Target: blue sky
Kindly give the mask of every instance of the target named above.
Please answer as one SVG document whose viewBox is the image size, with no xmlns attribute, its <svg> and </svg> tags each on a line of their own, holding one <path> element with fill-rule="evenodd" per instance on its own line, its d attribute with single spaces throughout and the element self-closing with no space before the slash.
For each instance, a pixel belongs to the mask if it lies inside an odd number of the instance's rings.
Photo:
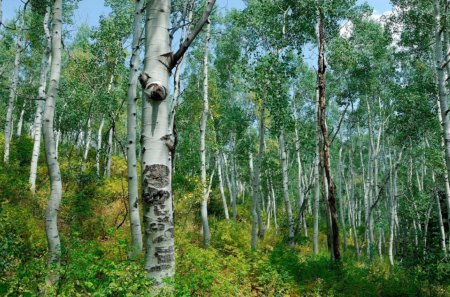
<svg viewBox="0 0 450 297">
<path fill-rule="evenodd" d="M 79 3 L 79 7 L 74 16 L 75 25 L 79 25 L 83 23 L 86 23 L 91 26 L 98 24 L 99 15 L 106 14 L 110 11 L 103 5 L 104 0 L 81 0 Z M 4 21 L 9 20 L 14 16 L 15 10 L 22 6 L 22 2 L 19 0 L 3 0 L 3 15 Z M 391 10 L 392 7 L 389 0 L 358 0 L 358 5 L 366 2 L 371 6 L 372 6 L 377 14 L 381 14 L 386 11 Z M 234 8 L 240 9 L 244 7 L 242 0 L 217 0 L 218 7 L 222 10 Z"/>
</svg>

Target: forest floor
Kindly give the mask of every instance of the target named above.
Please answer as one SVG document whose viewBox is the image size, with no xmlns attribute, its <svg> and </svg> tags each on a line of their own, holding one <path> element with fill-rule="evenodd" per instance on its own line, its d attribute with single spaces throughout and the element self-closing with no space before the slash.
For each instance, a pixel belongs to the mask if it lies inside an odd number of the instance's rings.
<svg viewBox="0 0 450 297">
<path fill-rule="evenodd" d="M 265 238 L 259 241 L 257 251 L 250 251 L 250 199 L 239 200 L 237 221 L 228 221 L 223 217 L 219 192 L 213 189 L 209 209 L 212 241 L 209 250 L 201 248 L 201 224 L 199 214 L 199 205 L 201 198 L 201 188 L 197 179 L 174 177 L 175 201 L 176 276 L 174 296 L 450 296 L 449 264 L 438 261 L 425 260 L 403 261 L 391 267 L 385 255 L 382 259 L 378 255 L 369 260 L 364 254 L 357 262 L 351 241 L 340 264 L 332 264 L 326 245 L 325 226 L 321 226 L 320 241 L 320 252 L 317 256 L 312 253 L 311 229 L 308 237 L 298 237 L 295 249 L 287 248 L 283 219 L 279 219 L 279 229 L 275 230 L 273 225 L 267 230 Z M 86 170 L 82 173 L 78 149 L 61 146 L 60 157 L 64 191 L 59 217 L 59 225 L 62 242 L 62 256 L 61 279 L 52 295 L 65 296 L 147 296 L 150 284 L 142 268 L 142 259 L 128 260 L 127 253 L 129 246 L 129 227 L 127 215 L 127 202 L 126 163 L 121 157 L 113 157 L 112 177 L 99 179 L 96 174 L 92 156 Z M 8 167 L 0 166 L 0 296 L 36 296 L 43 289 L 46 272 L 46 242 L 44 228 L 44 212 L 49 191 L 45 156 L 41 153 L 38 174 L 37 192 L 34 196 L 29 192 L 28 179 L 32 142 L 28 137 L 14 141 L 11 153 L 11 161 Z M 0 152 L 3 140 L 0 134 Z"/>
</svg>

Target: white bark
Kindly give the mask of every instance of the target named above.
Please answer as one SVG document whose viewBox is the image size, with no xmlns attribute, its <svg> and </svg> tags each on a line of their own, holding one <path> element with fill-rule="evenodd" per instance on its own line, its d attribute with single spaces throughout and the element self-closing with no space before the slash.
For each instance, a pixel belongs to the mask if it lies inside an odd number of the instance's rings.
<svg viewBox="0 0 450 297">
<path fill-rule="evenodd" d="M 140 254 L 143 247 L 139 207 L 138 190 L 137 162 L 136 151 L 136 142 L 137 114 L 136 107 L 138 70 L 140 62 L 140 41 L 142 30 L 142 16 L 143 0 L 135 0 L 135 7 L 133 29 L 132 50 L 130 62 L 129 83 L 127 93 L 127 144 L 126 148 L 127 154 L 128 186 L 128 196 L 131 236 L 131 247 L 129 257 L 132 258 Z"/>
<path fill-rule="evenodd" d="M 447 170 L 446 182 L 450 173 L 450 113 L 448 113 L 449 106 L 448 105 L 448 91 L 445 84 L 444 62 L 442 36 L 443 26 L 440 9 L 440 4 L 438 0 L 433 0 L 433 8 L 435 23 L 435 57 L 437 80 L 439 95 L 439 106 L 441 117 L 440 117 L 442 128 L 445 150 L 445 158 Z M 446 196 L 448 212 L 448 220 L 450 224 L 450 189 L 446 183 Z"/>
<path fill-rule="evenodd" d="M 85 148 L 83 153 L 82 164 L 82 171 L 84 171 L 88 156 L 90 147 L 91 145 L 92 134 L 91 123 L 91 118 L 90 114 L 88 120 L 87 124 L 87 128 L 85 144 Z"/>
<path fill-rule="evenodd" d="M 41 68 L 38 92 L 38 99 L 36 105 L 36 111 L 34 120 L 33 147 L 31 164 L 30 169 L 30 176 L 29 181 L 30 185 L 30 189 L 33 194 L 35 193 L 37 172 L 38 162 L 39 157 L 41 140 L 42 122 L 42 114 L 44 109 L 46 96 L 46 89 L 47 77 L 49 69 L 50 63 L 51 39 L 49 28 L 50 6 L 47 6 L 46 11 L 43 22 L 43 24 L 46 40 L 46 46 L 42 54 L 41 63 Z"/>
<path fill-rule="evenodd" d="M 208 190 L 206 167 L 206 134 L 207 122 L 209 113 L 208 90 L 208 58 L 209 52 L 210 30 L 210 22 L 208 22 L 207 26 L 205 42 L 205 49 L 203 63 L 204 63 L 203 98 L 203 111 L 200 126 L 200 148 L 201 170 L 201 178 L 203 193 L 203 198 L 201 204 L 201 213 L 203 232 L 203 244 L 204 248 L 208 248 L 210 243 L 210 233 L 208 219 L 208 212 L 207 207 L 209 195 Z"/>
<path fill-rule="evenodd" d="M 102 117 L 99 127 L 97 135 L 97 139 L 96 156 L 96 166 L 97 176 L 100 176 L 100 159 L 102 144 L 102 132 L 104 124 L 104 118 Z"/>
<path fill-rule="evenodd" d="M 446 237 L 445 230 L 443 222 L 442 212 L 440 202 L 439 195 L 437 189 L 435 190 L 435 194 L 436 210 L 438 219 L 440 235 L 441 235 L 441 241 L 440 239 L 441 244 L 441 248 L 445 256 L 447 256 Z M 436 185 L 435 174 L 434 170 L 432 170 L 432 180 L 435 185 Z"/>
<path fill-rule="evenodd" d="M 294 225 L 292 211 L 291 204 L 289 196 L 288 181 L 288 166 L 286 150 L 285 143 L 284 135 L 284 131 L 282 130 L 279 136 L 279 142 L 281 158 L 282 166 L 283 188 L 285 207 L 287 217 L 288 229 L 288 236 L 289 246 L 292 247 L 294 246 Z"/>
<path fill-rule="evenodd" d="M 168 135 L 169 123 L 169 104 L 167 96 L 170 63 L 169 58 L 171 52 L 169 34 L 169 18 L 171 10 L 170 1 L 150 1 L 147 5 L 147 15 L 145 35 L 146 47 L 144 62 L 144 73 L 141 77 L 141 83 L 144 87 L 144 95 L 142 107 L 142 194 L 144 209 L 145 243 L 145 267 L 149 277 L 154 279 L 157 285 L 162 285 L 162 279 L 167 277 L 173 278 L 175 270 L 173 209 L 171 179 L 171 158 L 169 149 L 171 145 L 170 140 L 172 136 Z"/>
<path fill-rule="evenodd" d="M 16 98 L 17 94 L 17 87 L 19 74 L 20 60 L 21 55 L 23 51 L 23 37 L 25 18 L 26 8 L 26 4 L 20 18 L 20 25 L 17 39 L 13 72 L 11 76 L 9 97 L 7 110 L 6 117 L 4 135 L 5 135 L 4 140 L 5 140 L 4 147 L 4 153 L 3 160 L 6 165 L 9 161 L 9 157 L 11 137 L 13 133 L 13 112 Z"/>
<path fill-rule="evenodd" d="M 105 175 L 108 177 L 112 176 L 111 175 L 111 168 L 113 149 L 113 139 L 114 127 L 112 126 L 109 131 L 108 136 L 108 141 L 107 146 L 108 144 L 107 151 L 107 157 L 105 169 Z"/>
<path fill-rule="evenodd" d="M 226 220 L 229 220 L 229 215 L 228 208 L 226 200 L 226 198 L 224 190 L 224 184 L 222 174 L 222 165 L 221 167 L 222 160 L 220 155 L 218 152 L 217 157 L 217 166 L 218 170 L 219 184 L 222 201 L 223 207 L 224 209 L 224 213 Z"/>
<path fill-rule="evenodd" d="M 44 115 L 44 123 L 43 128 L 45 144 L 45 149 L 48 171 L 51 185 L 51 189 L 48 203 L 45 215 L 45 223 L 48 246 L 48 262 L 50 266 L 58 269 L 60 264 L 60 257 L 61 253 L 60 238 L 57 223 L 57 217 L 62 196 L 62 184 L 59 164 L 56 155 L 56 146 L 54 134 L 54 117 L 60 77 L 61 65 L 61 48 L 62 12 L 62 0 L 55 0 L 53 8 L 52 48 L 52 59 L 50 69 L 50 80 L 48 94 L 46 101 Z M 59 272 L 53 269 L 46 282 L 51 285 L 55 283 L 59 278 Z"/>
<path fill-rule="evenodd" d="M 16 136 L 19 137 L 21 137 L 22 133 L 23 122 L 25 111 L 26 104 L 27 102 L 25 98 L 20 114 L 19 119 L 17 126 Z"/>
</svg>

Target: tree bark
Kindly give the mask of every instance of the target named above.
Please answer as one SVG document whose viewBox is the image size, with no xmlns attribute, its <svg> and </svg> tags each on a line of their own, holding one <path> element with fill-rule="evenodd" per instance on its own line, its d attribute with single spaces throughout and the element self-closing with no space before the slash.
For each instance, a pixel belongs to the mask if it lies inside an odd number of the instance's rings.
<svg viewBox="0 0 450 297">
<path fill-rule="evenodd" d="M 139 207 L 138 190 L 137 162 L 136 151 L 136 141 L 137 113 L 136 109 L 138 69 L 140 62 L 140 42 L 142 31 L 142 12 L 144 0 L 135 0 L 134 18 L 133 29 L 132 50 L 130 62 L 130 70 L 128 80 L 129 81 L 127 93 L 127 148 L 126 146 L 127 158 L 128 186 L 128 200 L 131 237 L 131 245 L 129 257 L 133 258 L 140 254 L 143 247 Z"/>
<path fill-rule="evenodd" d="M 292 212 L 291 204 L 289 196 L 288 181 L 289 183 L 288 174 L 288 166 L 286 150 L 285 143 L 284 135 L 284 131 L 282 130 L 279 135 L 279 142 L 281 158 L 282 166 L 283 188 L 283 195 L 285 204 L 285 208 L 287 217 L 288 231 L 288 238 L 290 248 L 294 247 L 294 224 Z"/>
<path fill-rule="evenodd" d="M 210 233 L 208 219 L 208 212 L 207 207 L 209 195 L 207 180 L 206 165 L 206 132 L 208 116 L 209 112 L 208 91 L 208 58 L 209 52 L 210 30 L 210 22 L 208 21 L 206 33 L 205 44 L 205 49 L 203 62 L 204 64 L 203 99 L 203 110 L 200 127 L 200 148 L 201 170 L 201 177 L 203 193 L 203 198 L 201 204 L 201 213 L 203 232 L 203 244 L 204 248 L 208 248 L 210 243 Z"/>
<path fill-rule="evenodd" d="M 30 189 L 33 194 L 35 193 L 37 172 L 38 162 L 39 157 L 41 140 L 42 122 L 42 114 L 45 106 L 47 77 L 49 69 L 50 63 L 51 41 L 51 37 L 49 29 L 50 6 L 47 6 L 46 11 L 44 18 L 43 24 L 46 40 L 47 41 L 46 46 L 42 54 L 41 63 L 41 68 L 38 92 L 38 99 L 36 105 L 36 112 L 34 122 L 33 147 L 31 164 L 30 169 L 30 176 L 29 181 L 30 185 Z"/>
<path fill-rule="evenodd" d="M 228 208 L 226 200 L 225 192 L 224 191 L 224 185 L 222 173 L 222 165 L 221 167 L 222 160 L 220 154 L 221 153 L 217 153 L 217 157 L 216 155 L 217 161 L 218 174 L 219 180 L 219 184 L 222 201 L 223 206 L 224 210 L 224 213 L 226 220 L 229 220 L 229 215 Z"/>
<path fill-rule="evenodd" d="M 17 94 L 17 89 L 19 74 L 20 62 L 20 58 L 23 51 L 23 35 L 24 29 L 26 8 L 28 3 L 27 1 L 21 14 L 19 31 L 17 39 L 15 55 L 13 72 L 11 77 L 9 97 L 7 110 L 6 117 L 4 135 L 5 133 L 4 142 L 4 153 L 3 160 L 6 165 L 9 161 L 10 146 L 13 126 L 13 112 L 16 98 Z"/>
<path fill-rule="evenodd" d="M 321 158 L 328 189 L 328 194 L 327 198 L 331 217 L 331 244 L 333 252 L 333 260 L 339 261 L 341 257 L 340 255 L 339 236 L 338 218 L 334 190 L 334 183 L 331 175 L 328 130 L 326 120 L 326 108 L 325 85 L 325 72 L 326 68 L 325 59 L 325 40 L 323 15 L 319 8 L 319 46 L 318 69 L 318 87 L 319 95 L 318 122 L 320 126 L 321 134 L 323 143 L 321 147 Z M 321 1 L 319 0 L 319 6 L 320 8 Z"/>
<path fill-rule="evenodd" d="M 48 246 L 48 263 L 52 269 L 47 279 L 47 284 L 52 285 L 58 282 L 61 251 L 60 238 L 57 223 L 57 217 L 62 196 L 62 184 L 59 163 L 56 156 L 56 147 L 54 129 L 54 117 L 56 105 L 56 98 L 58 94 L 61 66 L 61 56 L 62 4 L 62 0 L 55 0 L 53 8 L 52 49 L 52 57 L 50 69 L 50 81 L 45 105 L 43 131 L 44 133 L 46 159 L 51 186 L 50 194 L 45 216 L 45 223 Z"/>
</svg>

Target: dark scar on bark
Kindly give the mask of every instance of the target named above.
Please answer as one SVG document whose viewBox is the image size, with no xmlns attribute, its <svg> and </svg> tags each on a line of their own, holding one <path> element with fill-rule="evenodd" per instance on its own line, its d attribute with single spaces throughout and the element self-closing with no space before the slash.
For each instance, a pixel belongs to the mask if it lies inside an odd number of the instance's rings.
<svg viewBox="0 0 450 297">
<path fill-rule="evenodd" d="M 154 212 L 156 216 L 167 216 L 169 212 L 168 210 L 162 210 L 163 207 L 164 209 L 164 205 L 155 205 L 154 208 Z"/>
<path fill-rule="evenodd" d="M 170 172 L 169 168 L 165 165 L 161 164 L 154 164 L 152 165 L 146 165 L 143 172 L 144 180 L 144 187 L 146 186 L 150 186 L 158 188 L 163 188 L 169 185 L 169 178 Z"/>
<path fill-rule="evenodd" d="M 153 243 L 159 243 L 164 241 L 165 240 L 164 236 L 161 235 L 161 236 L 156 237 L 153 241 Z"/>
<path fill-rule="evenodd" d="M 147 271 L 152 272 L 157 272 L 169 269 L 173 268 L 172 267 L 172 265 L 167 264 L 163 264 L 161 265 L 157 265 L 152 267 Z"/>
<path fill-rule="evenodd" d="M 169 192 L 164 190 L 159 190 L 151 187 L 144 190 L 143 197 L 144 202 L 150 205 L 151 206 L 159 205 L 163 205 L 168 198 L 169 200 L 170 194 Z"/>
<path fill-rule="evenodd" d="M 173 261 L 174 259 L 174 250 L 173 246 L 169 246 L 168 248 L 160 247 L 156 247 L 155 250 L 156 250 L 155 254 L 154 254 L 157 259 L 159 264 L 164 263 L 169 263 Z"/>
<path fill-rule="evenodd" d="M 163 224 L 151 223 L 150 226 L 149 225 L 151 231 L 156 232 L 156 231 L 160 231 L 164 230 L 165 225 Z"/>
<path fill-rule="evenodd" d="M 169 238 L 173 238 L 174 236 L 174 228 L 171 228 L 167 229 L 164 233 L 165 236 Z"/>
</svg>

